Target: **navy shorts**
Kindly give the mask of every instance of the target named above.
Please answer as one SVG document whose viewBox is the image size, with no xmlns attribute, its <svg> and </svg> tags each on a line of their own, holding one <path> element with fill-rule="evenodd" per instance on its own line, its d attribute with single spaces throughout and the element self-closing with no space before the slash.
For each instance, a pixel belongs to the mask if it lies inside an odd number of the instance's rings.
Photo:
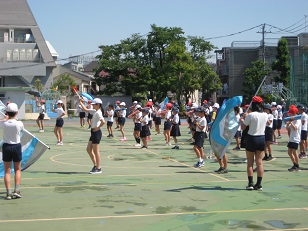
<svg viewBox="0 0 308 231">
<path fill-rule="evenodd" d="M 301 140 L 306 140 L 307 138 L 307 131 L 303 130 L 301 130 Z"/>
<path fill-rule="evenodd" d="M 92 119 L 93 118 L 93 114 L 89 113 L 88 114 L 88 119 Z"/>
<path fill-rule="evenodd" d="M 280 120 L 277 120 L 277 129 L 281 129 L 282 127 L 282 120 L 278 119 Z"/>
<path fill-rule="evenodd" d="M 235 134 L 234 138 L 241 138 L 241 131 L 237 131 Z"/>
<path fill-rule="evenodd" d="M 161 117 L 156 117 L 155 120 L 155 125 L 161 125 Z"/>
<path fill-rule="evenodd" d="M 202 148 L 204 143 L 205 137 L 205 133 L 203 132 L 195 132 L 194 135 L 195 142 L 194 146 L 197 146 L 198 148 Z"/>
<path fill-rule="evenodd" d="M 287 146 L 288 148 L 297 150 L 298 149 L 298 145 L 300 144 L 293 142 L 288 142 Z"/>
<path fill-rule="evenodd" d="M 85 118 L 86 117 L 86 113 L 84 112 L 80 112 L 79 115 L 80 118 Z"/>
<path fill-rule="evenodd" d="M 54 126 L 59 127 L 63 127 L 64 123 L 64 122 L 63 118 L 58 119 L 56 121 L 56 125 Z"/>
<path fill-rule="evenodd" d="M 125 123 L 125 117 L 118 117 L 118 122 L 120 125 L 124 125 Z"/>
<path fill-rule="evenodd" d="M 140 123 L 135 123 L 134 130 L 135 131 L 141 131 L 142 129 L 142 124 Z"/>
<path fill-rule="evenodd" d="M 99 130 L 95 132 L 94 133 L 93 129 L 91 129 L 91 135 L 89 141 L 92 141 L 92 144 L 99 144 L 102 137 L 102 132 L 103 131 Z"/>
<path fill-rule="evenodd" d="M 151 135 L 151 133 L 148 125 L 144 125 L 143 127 L 142 125 L 142 129 L 140 133 L 140 137 L 143 138 L 144 138 Z"/>
<path fill-rule="evenodd" d="M 170 130 L 170 129 L 172 125 L 173 124 L 169 121 L 165 121 L 164 124 L 164 130 Z"/>
<path fill-rule="evenodd" d="M 273 130 L 275 131 L 277 128 L 278 124 L 278 120 L 275 120 L 274 118 L 273 123 Z"/>
<path fill-rule="evenodd" d="M 273 137 L 273 129 L 269 127 L 266 127 L 265 130 L 265 141 L 272 141 Z"/>
<path fill-rule="evenodd" d="M 39 120 L 44 120 L 45 114 L 44 113 L 40 113 L 38 117 Z"/>
<path fill-rule="evenodd" d="M 20 162 L 22 159 L 22 151 L 21 144 L 10 144 L 4 143 L 2 147 L 2 154 L 3 152 L 2 160 L 5 162 L 12 162 L 10 161 L 16 162 Z"/>
<path fill-rule="evenodd" d="M 112 127 L 113 123 L 112 121 L 107 121 L 107 127 Z"/>
<path fill-rule="evenodd" d="M 265 150 L 265 135 L 257 136 L 252 136 L 248 134 L 247 135 L 246 146 L 246 150 L 250 152 L 263 151 Z"/>
</svg>

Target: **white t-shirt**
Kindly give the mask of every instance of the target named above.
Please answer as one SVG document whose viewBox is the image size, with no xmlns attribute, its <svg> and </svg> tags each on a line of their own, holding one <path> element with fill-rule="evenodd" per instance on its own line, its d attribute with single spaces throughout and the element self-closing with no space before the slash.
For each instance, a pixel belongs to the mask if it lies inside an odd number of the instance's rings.
<svg viewBox="0 0 308 231">
<path fill-rule="evenodd" d="M 199 126 L 204 126 L 203 130 L 199 130 L 201 129 L 197 126 L 196 127 L 196 131 L 199 132 L 205 132 L 206 130 L 207 122 L 205 117 L 198 117 L 196 118 L 197 122 L 201 125 Z"/>
<path fill-rule="evenodd" d="M 91 110 L 93 111 L 89 111 L 92 115 L 94 111 L 91 127 L 91 128 L 95 128 L 100 126 L 101 122 L 102 119 L 104 122 L 104 118 L 102 114 L 102 111 L 100 110 L 95 111 L 96 110 Z"/>
<path fill-rule="evenodd" d="M 44 114 L 45 112 L 45 106 L 46 105 L 43 104 L 39 105 L 39 112 L 40 114 Z"/>
<path fill-rule="evenodd" d="M 143 117 L 142 120 L 142 126 L 144 126 L 148 124 L 149 119 L 148 115 L 147 115 Z"/>
<path fill-rule="evenodd" d="M 283 115 L 282 110 L 278 110 L 278 120 L 282 120 Z"/>
<path fill-rule="evenodd" d="M 22 122 L 15 119 L 8 119 L 10 120 L 0 122 L 0 125 L 3 129 L 3 142 L 9 144 L 16 144 L 20 143 L 20 134 L 21 132 L 24 128 L 24 126 Z"/>
<path fill-rule="evenodd" d="M 120 110 L 118 112 L 119 117 L 126 117 L 126 109 L 121 109 L 120 107 Z"/>
<path fill-rule="evenodd" d="M 61 106 L 60 108 L 56 108 L 55 111 L 57 114 L 57 118 L 63 115 L 63 112 L 65 115 L 65 112 Z"/>
<path fill-rule="evenodd" d="M 112 122 L 114 121 L 113 116 L 114 118 L 114 110 L 108 110 L 107 112 L 108 116 L 107 121 Z"/>
<path fill-rule="evenodd" d="M 274 110 L 272 111 L 273 119 L 273 120 L 277 120 L 278 118 L 278 110 Z"/>
<path fill-rule="evenodd" d="M 236 115 L 237 121 L 240 125 L 240 113 Z M 238 131 L 241 131 L 241 126 L 239 126 Z"/>
<path fill-rule="evenodd" d="M 178 114 L 175 114 L 173 118 L 173 122 L 174 124 L 178 124 L 180 119 Z"/>
<path fill-rule="evenodd" d="M 142 118 L 142 112 L 141 111 L 135 115 L 135 120 L 136 118 L 135 123 L 141 123 L 140 119 Z"/>
<path fill-rule="evenodd" d="M 304 112 L 303 112 L 301 117 L 301 121 L 302 127 L 301 125 L 301 130 L 306 131 L 307 131 L 308 119 L 308 115 Z"/>
<path fill-rule="evenodd" d="M 249 126 L 249 129 L 248 134 L 254 136 L 266 135 L 265 134 L 265 130 L 266 124 L 268 117 L 267 113 L 254 112 L 250 112 L 246 117 L 243 123 L 247 126 Z"/>
<path fill-rule="evenodd" d="M 170 110 L 169 109 L 165 116 L 166 121 L 167 120 L 170 119 L 170 118 L 172 114 Z"/>
<path fill-rule="evenodd" d="M 273 128 L 273 115 L 272 114 L 268 114 L 268 117 L 267 121 L 271 121 L 271 123 L 270 124 L 266 123 L 266 127 Z"/>
<path fill-rule="evenodd" d="M 289 125 L 290 133 L 289 142 L 299 143 L 301 138 L 301 121 L 299 120 L 295 120 L 290 123 L 293 123 L 295 125 L 296 129 L 295 131 L 292 126 L 293 125 Z"/>
</svg>

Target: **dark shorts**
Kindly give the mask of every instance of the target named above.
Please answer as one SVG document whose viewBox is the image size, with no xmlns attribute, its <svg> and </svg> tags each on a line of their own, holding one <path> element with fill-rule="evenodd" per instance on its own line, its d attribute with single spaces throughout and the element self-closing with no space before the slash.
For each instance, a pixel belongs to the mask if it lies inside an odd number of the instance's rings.
<svg viewBox="0 0 308 231">
<path fill-rule="evenodd" d="M 179 124 L 173 124 L 172 128 L 171 129 L 170 136 L 174 137 L 181 136 Z"/>
<path fill-rule="evenodd" d="M 79 115 L 80 118 L 85 118 L 86 114 L 85 112 L 80 112 Z"/>
<path fill-rule="evenodd" d="M 170 129 L 172 125 L 173 124 L 169 121 L 165 121 L 164 124 L 164 130 L 170 130 Z"/>
<path fill-rule="evenodd" d="M 63 118 L 58 119 L 56 121 L 56 125 L 54 126 L 59 127 L 63 127 L 64 123 L 64 122 Z"/>
<path fill-rule="evenodd" d="M 155 125 L 161 125 L 161 117 L 156 117 L 155 120 Z"/>
<path fill-rule="evenodd" d="M 250 152 L 263 151 L 265 150 L 265 135 L 257 136 L 252 136 L 248 134 L 247 135 L 246 146 L 246 150 Z"/>
<path fill-rule="evenodd" d="M 298 143 L 292 142 L 288 142 L 287 146 L 288 148 L 297 150 L 299 145 Z"/>
<path fill-rule="evenodd" d="M 143 138 L 144 138 L 151 135 L 151 133 L 148 125 L 144 125 L 143 127 L 142 125 L 142 129 L 140 133 L 140 137 Z"/>
<path fill-rule="evenodd" d="M 38 117 L 39 120 L 44 120 L 45 114 L 44 113 L 40 113 Z"/>
<path fill-rule="evenodd" d="M 194 134 L 194 138 L 195 142 L 194 146 L 197 146 L 198 148 L 202 148 L 204 143 L 205 137 L 205 133 L 203 132 L 195 132 Z"/>
<path fill-rule="evenodd" d="M 118 122 L 120 125 L 124 125 L 125 123 L 125 117 L 118 117 Z"/>
<path fill-rule="evenodd" d="M 282 127 L 282 120 L 277 120 L 277 129 L 281 129 Z"/>
<path fill-rule="evenodd" d="M 103 131 L 99 130 L 95 132 L 94 133 L 93 129 L 91 129 L 91 135 L 89 141 L 92 141 L 92 144 L 99 144 L 102 137 L 102 132 Z"/>
<path fill-rule="evenodd" d="M 149 120 L 148 122 L 148 126 L 151 127 L 152 127 L 152 120 Z"/>
<path fill-rule="evenodd" d="M 241 131 L 237 131 L 235 134 L 234 138 L 241 138 Z"/>
<path fill-rule="evenodd" d="M 272 141 L 273 139 L 273 129 L 269 127 L 266 127 L 265 132 L 265 141 Z"/>
<path fill-rule="evenodd" d="M 278 124 L 278 120 L 275 120 L 274 118 L 273 123 L 273 128 L 272 128 L 274 132 L 277 128 Z"/>
<path fill-rule="evenodd" d="M 20 162 L 22 159 L 22 151 L 21 144 L 10 144 L 4 143 L 2 147 L 2 155 L 3 153 L 2 160 L 5 162 L 12 162 L 10 161 L 16 162 Z"/>
<path fill-rule="evenodd" d="M 107 127 L 112 127 L 113 123 L 114 122 L 108 121 L 107 122 Z"/>
<path fill-rule="evenodd" d="M 135 123 L 134 130 L 135 131 L 141 131 L 142 129 L 142 124 L 140 123 Z"/>
<path fill-rule="evenodd" d="M 88 114 L 88 119 L 92 119 L 93 118 L 93 114 L 89 113 Z"/>
<path fill-rule="evenodd" d="M 307 131 L 303 130 L 301 130 L 301 140 L 306 140 L 307 138 Z"/>
</svg>

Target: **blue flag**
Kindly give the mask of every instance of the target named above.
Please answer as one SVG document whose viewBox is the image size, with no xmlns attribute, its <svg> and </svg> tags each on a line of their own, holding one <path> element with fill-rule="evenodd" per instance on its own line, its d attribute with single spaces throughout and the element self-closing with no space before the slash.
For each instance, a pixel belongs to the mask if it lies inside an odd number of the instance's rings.
<svg viewBox="0 0 308 231">
<path fill-rule="evenodd" d="M 212 149 L 216 156 L 222 158 L 231 142 L 240 124 L 237 120 L 234 109 L 234 107 L 240 105 L 242 102 L 242 96 L 236 96 L 232 98 L 225 101 L 220 108 L 219 112 L 216 118 L 211 127 L 210 140 L 211 145 Z"/>
</svg>

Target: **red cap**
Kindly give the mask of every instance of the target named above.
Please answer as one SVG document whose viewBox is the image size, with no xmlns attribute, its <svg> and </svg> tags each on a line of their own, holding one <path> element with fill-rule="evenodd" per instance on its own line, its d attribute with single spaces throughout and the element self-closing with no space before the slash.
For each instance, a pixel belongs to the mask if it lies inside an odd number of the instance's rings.
<svg viewBox="0 0 308 231">
<path fill-rule="evenodd" d="M 291 107 L 290 105 L 290 108 L 288 112 L 286 113 L 291 114 L 298 114 L 298 109 L 295 107 Z"/>
<path fill-rule="evenodd" d="M 208 102 L 207 100 L 204 100 L 203 103 L 204 104 Z"/>
<path fill-rule="evenodd" d="M 166 108 L 172 108 L 173 106 L 171 103 L 167 103 L 166 106 Z"/>
<path fill-rule="evenodd" d="M 252 102 L 260 103 L 263 102 L 262 98 L 259 96 L 255 96 L 252 98 Z"/>
<path fill-rule="evenodd" d="M 40 100 L 41 103 L 45 103 L 45 100 L 41 99 L 43 100 Z"/>
<path fill-rule="evenodd" d="M 117 99 L 116 104 L 120 104 L 120 101 L 118 100 Z"/>
<path fill-rule="evenodd" d="M 87 101 L 88 103 L 92 103 L 92 101 L 90 100 Z"/>
<path fill-rule="evenodd" d="M 189 107 L 191 104 L 190 100 L 187 104 Z"/>
<path fill-rule="evenodd" d="M 247 104 L 243 107 L 246 108 L 247 108 L 251 105 Z"/>
</svg>

